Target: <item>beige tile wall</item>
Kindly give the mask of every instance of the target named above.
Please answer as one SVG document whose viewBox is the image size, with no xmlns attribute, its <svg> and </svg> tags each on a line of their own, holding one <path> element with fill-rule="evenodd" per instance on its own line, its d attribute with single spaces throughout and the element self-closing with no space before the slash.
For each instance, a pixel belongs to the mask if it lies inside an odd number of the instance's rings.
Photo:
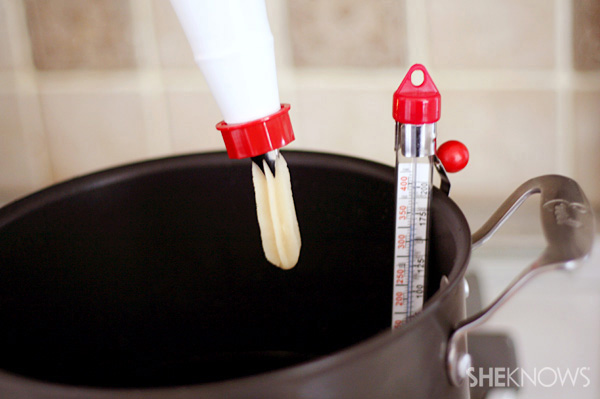
<svg viewBox="0 0 600 399">
<path fill-rule="evenodd" d="M 145 158 L 145 126 L 140 93 L 133 91 L 125 91 L 115 88 L 105 88 L 87 92 L 47 89 L 43 84 L 40 88 L 40 97 L 41 109 L 45 124 L 48 145 L 55 179 L 62 180 L 76 175 L 93 171 L 113 165 L 124 163 Z"/>
<path fill-rule="evenodd" d="M 266 0 L 276 46 L 281 99 L 292 104 L 291 116 L 298 140 L 288 148 L 343 153 L 392 165 L 394 125 L 391 115 L 391 97 L 410 64 L 424 62 L 442 93 L 443 103 L 439 132 L 440 140 L 460 139 L 471 149 L 472 163 L 454 178 L 453 196 L 460 202 L 498 202 L 524 180 L 544 173 L 562 173 L 578 179 L 595 204 L 600 207 L 600 37 L 600 2 L 596 0 L 452 0 L 380 0 L 368 2 L 356 0 Z M 224 149 L 214 125 L 222 118 L 192 57 L 191 51 L 168 0 L 97 0 L 82 2 L 78 0 L 1 0 L 0 11 L 0 193 L 14 197 L 67 178 L 110 166 L 164 155 Z"/>
<path fill-rule="evenodd" d="M 428 43 L 431 65 L 440 68 L 476 68 L 497 70 L 511 68 L 536 69 L 552 69 L 555 64 L 556 48 L 554 38 L 557 28 L 553 22 L 557 12 L 554 2 L 546 0 L 517 0 L 491 1 L 455 0 L 451 1 L 441 0 L 427 0 L 427 14 L 429 39 Z"/>
<path fill-rule="evenodd" d="M 5 22 L 0 24 L 0 69 L 6 69 L 12 67 L 12 52 L 11 52 L 8 34 L 8 30 Z M 0 21 L 6 21 L 7 17 L 5 7 L 0 6 Z"/>
<path fill-rule="evenodd" d="M 598 70 L 600 66 L 600 2 L 596 0 L 574 0 L 574 30 L 572 40 L 573 46 L 575 50 L 574 65 L 577 70 Z"/>
<path fill-rule="evenodd" d="M 367 2 L 355 1 L 290 0 L 289 5 L 289 21 L 295 65 L 317 67 L 367 67 L 402 66 L 405 59 L 406 27 L 404 23 L 404 1 L 375 0 Z"/>
<path fill-rule="evenodd" d="M 135 66 L 133 47 L 131 8 L 129 2 L 118 0 L 93 0 L 84 2 L 77 0 L 25 0 L 26 17 L 32 45 L 35 66 L 40 70 L 73 69 L 101 69 L 126 68 Z"/>
</svg>

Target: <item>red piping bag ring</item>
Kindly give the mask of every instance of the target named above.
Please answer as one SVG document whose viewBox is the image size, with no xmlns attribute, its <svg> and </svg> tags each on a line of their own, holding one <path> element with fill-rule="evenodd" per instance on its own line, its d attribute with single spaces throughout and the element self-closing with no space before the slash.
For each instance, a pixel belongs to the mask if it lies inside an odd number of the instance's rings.
<svg viewBox="0 0 600 399">
<path fill-rule="evenodd" d="M 393 96 L 393 117 L 399 123 L 419 125 L 437 122 L 440 118 L 441 108 L 441 96 L 433 81 L 424 66 L 420 64 L 415 64 L 409 70 Z M 423 82 L 419 86 L 412 84 L 412 76 L 415 71 L 421 71 L 424 76 Z"/>
<path fill-rule="evenodd" d="M 233 159 L 239 159 L 257 156 L 282 147 L 292 142 L 295 138 L 289 116 L 290 104 L 282 104 L 280 110 L 263 118 L 248 122 L 237 124 L 228 124 L 222 121 L 215 126 L 221 132 L 227 151 L 229 157 Z"/>
</svg>

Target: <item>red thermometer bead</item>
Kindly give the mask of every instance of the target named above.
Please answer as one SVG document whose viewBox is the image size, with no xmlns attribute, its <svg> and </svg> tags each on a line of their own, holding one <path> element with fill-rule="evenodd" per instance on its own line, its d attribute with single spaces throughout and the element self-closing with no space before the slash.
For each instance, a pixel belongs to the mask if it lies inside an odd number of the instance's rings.
<svg viewBox="0 0 600 399">
<path fill-rule="evenodd" d="M 444 142 L 437 150 L 437 155 L 447 172 L 454 173 L 463 169 L 467 164 L 469 160 L 469 153 L 467 147 L 462 143 L 455 140 Z"/>
</svg>

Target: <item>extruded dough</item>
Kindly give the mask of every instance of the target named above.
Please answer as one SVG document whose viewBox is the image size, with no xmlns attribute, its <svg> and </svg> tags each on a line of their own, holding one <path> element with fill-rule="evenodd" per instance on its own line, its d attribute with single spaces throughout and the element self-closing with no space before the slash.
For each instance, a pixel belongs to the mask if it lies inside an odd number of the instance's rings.
<svg viewBox="0 0 600 399">
<path fill-rule="evenodd" d="M 290 176 L 286 161 L 280 153 L 275 162 L 275 178 L 264 160 L 263 167 L 265 173 L 254 163 L 252 163 L 252 173 L 256 199 L 257 213 L 263 248 L 267 260 L 273 264 L 283 269 L 290 269 L 298 263 L 301 245 L 301 240 L 291 187 Z"/>
</svg>

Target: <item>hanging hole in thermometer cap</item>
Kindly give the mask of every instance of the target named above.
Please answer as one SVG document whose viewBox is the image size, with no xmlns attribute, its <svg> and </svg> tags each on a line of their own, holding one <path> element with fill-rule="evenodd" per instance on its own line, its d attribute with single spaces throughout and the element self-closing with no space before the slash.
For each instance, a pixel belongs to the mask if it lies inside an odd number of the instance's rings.
<svg viewBox="0 0 600 399">
<path fill-rule="evenodd" d="M 425 77 L 424 72 L 420 69 L 415 69 L 412 71 L 411 78 L 411 82 L 413 86 L 417 87 L 421 86 L 424 82 L 425 81 Z"/>
</svg>

